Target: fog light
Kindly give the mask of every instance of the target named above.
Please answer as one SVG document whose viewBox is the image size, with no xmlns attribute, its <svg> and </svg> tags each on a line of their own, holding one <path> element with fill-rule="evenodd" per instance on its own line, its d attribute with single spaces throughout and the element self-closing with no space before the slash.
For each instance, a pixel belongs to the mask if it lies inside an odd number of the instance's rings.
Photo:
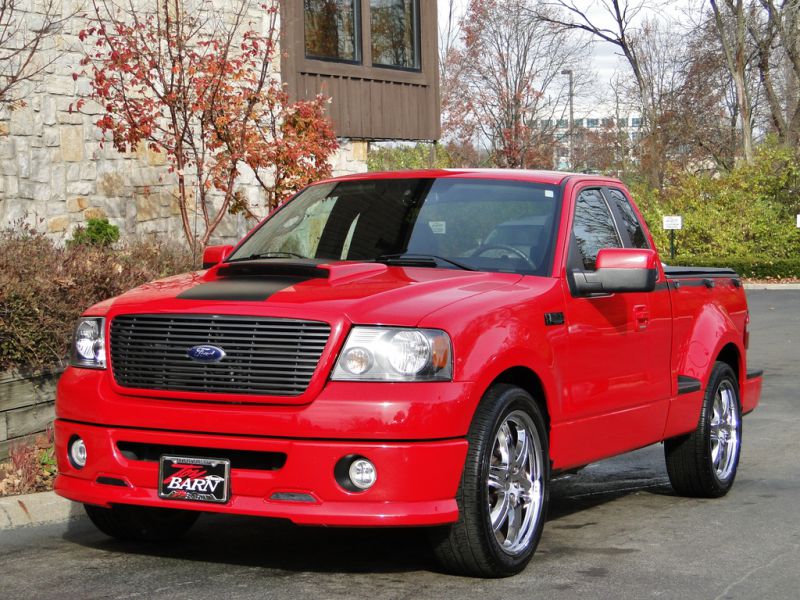
<svg viewBox="0 0 800 600">
<path fill-rule="evenodd" d="M 68 452 L 70 463 L 77 469 L 81 469 L 86 466 L 87 456 L 87 450 L 84 442 L 80 437 L 74 436 L 69 445 Z"/>
<path fill-rule="evenodd" d="M 354 454 L 349 454 L 339 459 L 336 464 L 334 470 L 334 477 L 338 484 L 344 489 L 350 492 L 362 493 L 371 488 L 375 483 L 377 479 L 377 472 L 376 468 L 372 462 L 363 456 Z"/>
<path fill-rule="evenodd" d="M 355 487 L 361 490 L 369 489 L 375 482 L 377 477 L 377 473 L 373 464 L 368 459 L 360 458 L 353 461 L 350 466 L 348 472 L 350 480 Z"/>
</svg>

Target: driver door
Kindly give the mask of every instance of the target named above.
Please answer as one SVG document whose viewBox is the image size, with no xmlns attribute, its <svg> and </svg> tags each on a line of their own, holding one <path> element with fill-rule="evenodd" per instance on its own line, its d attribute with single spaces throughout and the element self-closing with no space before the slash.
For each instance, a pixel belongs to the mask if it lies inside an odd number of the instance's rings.
<svg viewBox="0 0 800 600">
<path fill-rule="evenodd" d="M 565 403 L 565 415 L 581 433 L 582 443 L 588 452 L 587 461 L 643 446 L 658 440 L 663 432 L 670 389 L 668 377 L 671 328 L 668 305 L 652 305 L 650 292 L 603 294 L 579 297 L 571 284 L 566 283 L 566 321 L 568 325 L 568 393 Z M 571 232 L 567 272 L 594 271 L 599 249 L 631 247 L 631 235 L 616 220 L 617 211 L 612 209 L 612 199 L 605 188 L 594 187 L 580 189 L 577 194 Z M 657 367 L 662 361 L 664 369 Z"/>
</svg>

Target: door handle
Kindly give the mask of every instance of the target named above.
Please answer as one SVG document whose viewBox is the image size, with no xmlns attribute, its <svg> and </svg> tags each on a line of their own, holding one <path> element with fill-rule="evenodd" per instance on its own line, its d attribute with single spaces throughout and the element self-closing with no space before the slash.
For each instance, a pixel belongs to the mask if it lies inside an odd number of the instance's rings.
<svg viewBox="0 0 800 600">
<path fill-rule="evenodd" d="M 642 331 L 646 329 L 649 323 L 649 311 L 647 306 L 643 305 L 637 305 L 633 307 L 634 315 L 634 319 L 635 325 L 637 330 Z"/>
</svg>

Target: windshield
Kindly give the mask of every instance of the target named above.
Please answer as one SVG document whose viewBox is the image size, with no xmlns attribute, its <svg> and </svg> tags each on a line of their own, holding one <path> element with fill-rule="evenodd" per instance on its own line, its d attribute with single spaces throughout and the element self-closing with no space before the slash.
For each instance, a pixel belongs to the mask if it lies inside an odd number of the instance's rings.
<svg viewBox="0 0 800 600">
<path fill-rule="evenodd" d="M 430 258 L 432 262 L 424 266 L 547 275 L 552 258 L 553 234 L 560 206 L 559 187 L 516 181 L 459 178 L 352 180 L 319 184 L 307 188 L 255 231 L 228 260 L 233 261 L 255 258 L 296 257 L 326 260 L 381 261 L 390 258 L 401 261 L 405 257 Z"/>
</svg>

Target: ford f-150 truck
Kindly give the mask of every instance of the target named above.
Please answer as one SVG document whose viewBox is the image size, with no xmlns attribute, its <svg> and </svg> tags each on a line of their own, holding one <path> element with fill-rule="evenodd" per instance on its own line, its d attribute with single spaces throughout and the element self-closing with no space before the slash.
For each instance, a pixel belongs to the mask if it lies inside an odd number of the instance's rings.
<svg viewBox="0 0 800 600">
<path fill-rule="evenodd" d="M 747 366 L 749 313 L 741 280 L 732 270 L 664 267 L 638 210 L 620 181 L 603 177 L 534 171 L 435 170 L 346 176 L 309 186 L 272 214 L 235 247 L 207 247 L 203 270 L 152 282 L 87 309 L 77 325 L 70 365 L 58 384 L 55 431 L 58 462 L 57 493 L 85 505 L 89 517 L 104 533 L 121 538 L 164 540 L 184 533 L 202 511 L 284 518 L 299 524 L 333 526 L 427 526 L 436 556 L 453 572 L 489 577 L 512 575 L 525 567 L 541 539 L 552 477 L 608 457 L 663 441 L 670 482 L 679 495 L 719 498 L 732 488 L 740 455 L 743 415 L 757 407 L 762 375 Z"/>
</svg>

